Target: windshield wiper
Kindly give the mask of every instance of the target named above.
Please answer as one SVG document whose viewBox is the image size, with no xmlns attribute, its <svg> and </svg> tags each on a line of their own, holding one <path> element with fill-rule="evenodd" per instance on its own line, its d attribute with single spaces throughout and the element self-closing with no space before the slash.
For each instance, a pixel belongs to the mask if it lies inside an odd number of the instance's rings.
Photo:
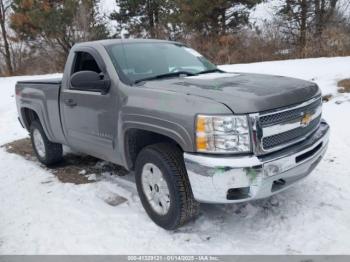
<svg viewBox="0 0 350 262">
<path fill-rule="evenodd" d="M 159 79 L 173 77 L 177 77 L 183 75 L 189 76 L 193 76 L 197 74 L 195 74 L 190 72 L 184 71 L 177 71 L 179 72 L 175 72 L 163 74 L 149 77 L 141 79 L 135 80 L 134 82 L 135 84 L 146 81 Z"/>
<path fill-rule="evenodd" d="M 205 70 L 198 73 L 196 75 L 204 74 L 218 72 L 223 73 L 224 71 L 217 68 L 215 69 Z"/>
</svg>

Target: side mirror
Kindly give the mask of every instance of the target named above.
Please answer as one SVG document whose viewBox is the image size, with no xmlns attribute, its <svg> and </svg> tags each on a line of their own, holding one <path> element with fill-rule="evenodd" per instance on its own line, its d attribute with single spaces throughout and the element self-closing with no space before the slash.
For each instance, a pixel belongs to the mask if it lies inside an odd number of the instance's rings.
<svg viewBox="0 0 350 262">
<path fill-rule="evenodd" d="M 99 74 L 93 71 L 80 71 L 76 73 L 74 73 L 71 77 L 71 85 L 73 89 L 89 91 L 92 91 L 101 92 L 101 94 L 105 94 L 108 93 L 110 86 L 110 80 L 106 79 L 104 79 L 104 75 L 103 74 Z"/>
</svg>

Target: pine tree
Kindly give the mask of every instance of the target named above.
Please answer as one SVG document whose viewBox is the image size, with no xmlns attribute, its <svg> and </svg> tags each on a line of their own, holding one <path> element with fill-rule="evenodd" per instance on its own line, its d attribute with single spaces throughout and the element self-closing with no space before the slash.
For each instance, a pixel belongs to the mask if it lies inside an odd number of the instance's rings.
<svg viewBox="0 0 350 262">
<path fill-rule="evenodd" d="M 117 21 L 119 25 L 117 29 L 117 34 L 127 33 L 139 37 L 163 38 L 169 35 L 170 27 L 169 29 L 169 24 L 172 14 L 176 7 L 174 1 L 170 0 L 116 0 L 116 3 L 119 8 L 119 10 L 114 11 L 110 16 L 111 19 Z"/>
<path fill-rule="evenodd" d="M 188 31 L 193 31 L 200 32 L 205 35 L 223 35 L 229 32 L 234 32 L 242 26 L 248 24 L 250 11 L 254 6 L 263 0 L 218 0 L 214 1 L 208 0 L 177 0 L 180 10 L 179 15 L 185 26 Z"/>
<path fill-rule="evenodd" d="M 117 5 L 120 9 L 111 14 L 111 19 L 115 20 L 119 23 L 118 30 L 119 34 L 126 31 L 131 35 L 139 37 L 146 36 L 144 37 L 159 38 L 172 37 L 178 33 L 186 33 L 194 31 L 206 34 L 224 34 L 229 31 L 233 31 L 243 25 L 248 23 L 249 10 L 264 0 L 218 0 L 214 1 L 210 0 L 116 0 Z"/>
<path fill-rule="evenodd" d="M 68 54 L 71 47 L 77 42 L 94 40 L 108 37 L 108 32 L 106 27 L 103 22 L 99 21 L 96 9 L 98 1 L 94 0 L 14 0 L 12 5 L 13 13 L 11 17 L 11 26 L 21 38 L 32 44 L 37 45 L 38 43 L 46 45 L 41 47 L 48 47 L 56 49 L 58 46 L 60 51 L 64 56 L 64 60 Z"/>
</svg>

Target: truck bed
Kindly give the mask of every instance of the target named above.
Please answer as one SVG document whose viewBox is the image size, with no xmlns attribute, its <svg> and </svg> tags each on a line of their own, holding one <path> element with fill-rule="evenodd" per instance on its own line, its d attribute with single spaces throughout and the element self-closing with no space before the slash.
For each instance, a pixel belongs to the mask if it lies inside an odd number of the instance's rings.
<svg viewBox="0 0 350 262">
<path fill-rule="evenodd" d="M 23 118 L 25 114 L 23 110 L 32 110 L 37 114 L 50 141 L 58 143 L 64 143 L 65 141 L 61 124 L 60 111 L 60 91 L 62 80 L 62 78 L 47 78 L 49 79 L 28 80 L 16 82 L 16 99 L 18 110 L 20 113 L 21 122 L 26 124 Z"/>
<path fill-rule="evenodd" d="M 62 81 L 62 78 L 51 78 L 49 79 L 45 79 L 31 80 L 19 81 L 16 83 L 21 84 L 43 84 L 54 85 L 58 85 L 56 84 L 60 85 Z"/>
</svg>

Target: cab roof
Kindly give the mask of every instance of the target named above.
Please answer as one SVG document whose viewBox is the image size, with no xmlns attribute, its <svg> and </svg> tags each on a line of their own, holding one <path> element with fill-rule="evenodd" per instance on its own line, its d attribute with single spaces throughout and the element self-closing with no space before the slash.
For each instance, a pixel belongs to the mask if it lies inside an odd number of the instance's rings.
<svg viewBox="0 0 350 262">
<path fill-rule="evenodd" d="M 166 40 L 152 39 L 108 39 L 104 40 L 100 40 L 87 42 L 77 43 L 76 46 L 92 46 L 99 45 L 108 46 L 117 44 L 121 44 L 140 43 L 167 43 L 172 44 L 183 45 L 182 43 L 173 41 Z"/>
</svg>

